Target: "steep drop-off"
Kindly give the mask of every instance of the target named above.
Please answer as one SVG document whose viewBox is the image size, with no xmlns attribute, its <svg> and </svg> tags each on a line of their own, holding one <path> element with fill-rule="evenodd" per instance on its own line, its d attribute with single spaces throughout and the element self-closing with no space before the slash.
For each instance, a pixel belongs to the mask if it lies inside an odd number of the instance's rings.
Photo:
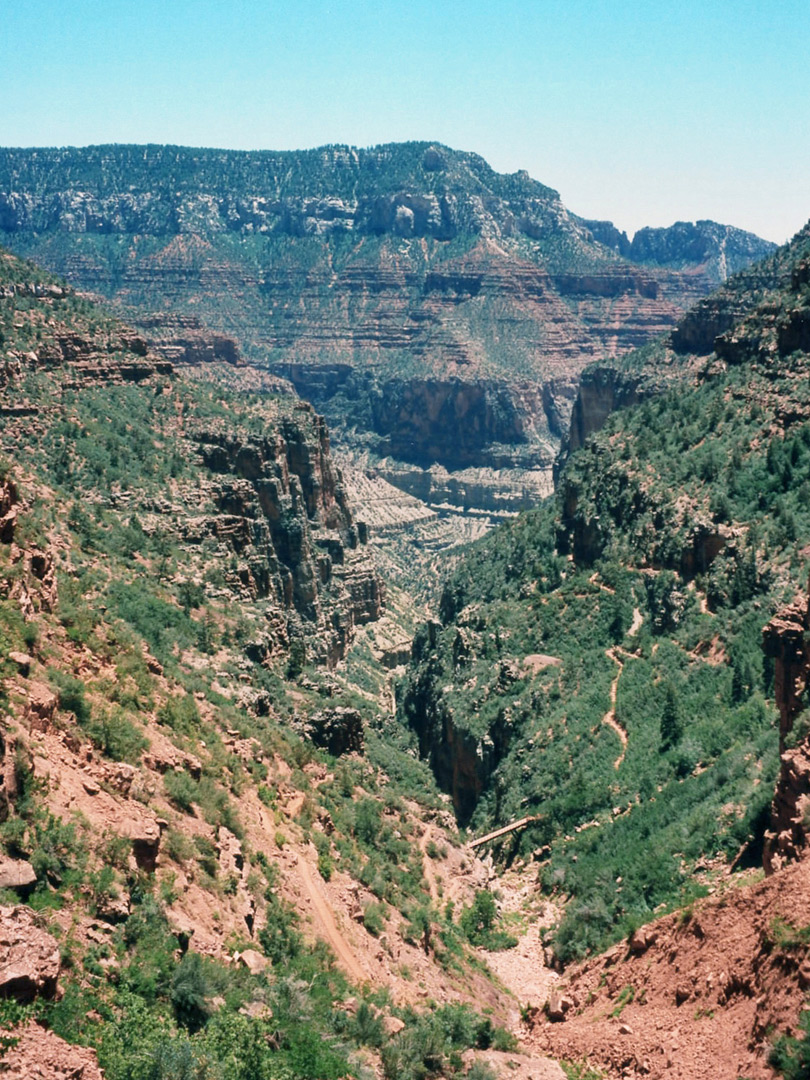
<svg viewBox="0 0 810 1080">
<path fill-rule="evenodd" d="M 570 427 L 562 441 L 560 453 L 555 464 L 555 476 L 559 475 L 569 454 L 583 446 L 589 436 L 600 430 L 609 415 L 615 410 L 630 406 L 661 393 L 671 381 L 682 378 L 686 367 L 697 369 L 714 350 L 718 339 L 730 331 L 750 313 L 773 297 L 778 304 L 778 292 L 789 287 L 795 268 L 791 246 L 784 246 L 768 257 L 749 266 L 743 261 L 735 265 L 733 275 L 707 297 L 699 301 L 682 316 L 670 333 L 642 348 L 622 356 L 604 357 L 585 368 L 582 372 L 572 410 Z M 793 330 L 797 348 L 801 347 L 802 334 Z M 668 251 L 674 241 L 663 238 L 661 242 Z M 667 230 L 641 230 L 636 237 L 648 232 L 667 232 Z M 783 356 L 790 349 L 781 348 Z"/>
<path fill-rule="evenodd" d="M 345 655 L 356 624 L 380 617 L 383 587 L 365 546 L 366 528 L 356 523 L 344 492 L 341 474 L 332 461 L 325 424 L 308 404 L 269 398 L 218 402 L 212 392 L 179 385 L 170 363 L 149 352 L 146 341 L 74 295 L 71 289 L 39 275 L 10 255 L 0 252 L 0 326 L 4 346 L 0 362 L 0 410 L 7 419 L 0 434 L 0 446 L 13 462 L 23 453 L 50 461 L 58 477 L 78 494 L 93 481 L 90 502 L 108 507 L 121 522 L 137 520 L 144 543 L 158 533 L 187 549 L 185 576 L 189 586 L 202 580 L 214 551 L 226 566 L 223 579 L 235 597 L 267 602 L 265 629 L 255 647 L 266 657 L 285 653 L 292 638 L 307 639 L 310 656 L 334 663 Z M 153 444 L 136 451 L 136 460 L 127 460 L 127 424 L 140 421 L 152 426 Z M 141 466 L 161 479 L 150 484 L 148 492 L 133 493 L 129 487 Z M 138 391 L 145 382 L 154 388 L 147 395 Z M 26 425 L 23 440 L 18 424 Z"/>
</svg>

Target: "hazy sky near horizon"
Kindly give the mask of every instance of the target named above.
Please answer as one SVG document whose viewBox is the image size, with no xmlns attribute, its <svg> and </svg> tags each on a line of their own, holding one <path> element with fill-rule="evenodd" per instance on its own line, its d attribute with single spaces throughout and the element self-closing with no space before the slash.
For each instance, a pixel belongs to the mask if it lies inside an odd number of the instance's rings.
<svg viewBox="0 0 810 1080">
<path fill-rule="evenodd" d="M 147 142 L 246 149 L 294 149 L 339 142 L 359 146 L 414 139 L 433 140 L 480 154 L 502 173 L 522 169 L 559 191 L 566 207 L 583 216 L 610 219 L 631 234 L 639 227 L 706 218 L 736 225 L 781 243 L 810 218 L 810 4 L 805 0 L 400 0 L 39 0 L 4 5 L 0 25 L 0 146 L 49 146 Z"/>
</svg>

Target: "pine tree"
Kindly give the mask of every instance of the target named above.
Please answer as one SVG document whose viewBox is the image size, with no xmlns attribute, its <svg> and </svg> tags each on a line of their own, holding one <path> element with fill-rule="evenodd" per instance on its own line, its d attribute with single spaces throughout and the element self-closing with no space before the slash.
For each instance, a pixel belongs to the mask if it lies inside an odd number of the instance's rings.
<svg viewBox="0 0 810 1080">
<path fill-rule="evenodd" d="M 660 750 L 664 752 L 675 746 L 681 739 L 683 732 L 683 727 L 680 707 L 676 691 L 672 683 L 668 682 L 666 687 L 664 705 L 661 718 L 660 729 L 661 739 Z"/>
</svg>

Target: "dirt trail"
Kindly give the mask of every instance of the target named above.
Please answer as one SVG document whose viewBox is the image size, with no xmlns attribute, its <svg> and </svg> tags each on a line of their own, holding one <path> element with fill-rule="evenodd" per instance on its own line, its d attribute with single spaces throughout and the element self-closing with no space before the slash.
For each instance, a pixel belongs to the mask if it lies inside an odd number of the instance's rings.
<svg viewBox="0 0 810 1080">
<path fill-rule="evenodd" d="M 313 912 L 328 943 L 334 950 L 341 965 L 349 976 L 359 983 L 367 982 L 369 977 L 360 966 L 351 948 L 336 924 L 330 905 L 317 886 L 309 866 L 303 857 L 299 857 L 297 866 L 306 894 L 311 901 Z"/>
<path fill-rule="evenodd" d="M 628 631 L 628 636 L 633 637 L 636 635 L 643 625 L 643 617 L 639 608 L 635 606 L 633 613 L 633 620 L 631 626 Z"/>
<path fill-rule="evenodd" d="M 610 694 L 611 706 L 602 718 L 602 722 L 611 728 L 619 738 L 622 746 L 621 752 L 614 762 L 614 768 L 618 770 L 624 759 L 628 742 L 627 733 L 616 720 L 616 706 L 618 686 L 624 664 L 617 654 L 619 648 L 615 646 L 606 650 L 605 654 L 618 665 L 618 671 L 611 685 Z"/>
</svg>

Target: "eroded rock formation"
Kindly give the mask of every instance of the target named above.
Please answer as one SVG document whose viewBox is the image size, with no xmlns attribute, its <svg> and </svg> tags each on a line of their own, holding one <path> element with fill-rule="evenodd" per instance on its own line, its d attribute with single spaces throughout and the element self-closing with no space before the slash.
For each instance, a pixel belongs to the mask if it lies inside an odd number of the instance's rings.
<svg viewBox="0 0 810 1080">
<path fill-rule="evenodd" d="M 189 525 L 188 537 L 212 533 L 241 559 L 236 572 L 240 583 L 255 598 L 271 598 L 280 609 L 288 613 L 287 639 L 306 633 L 310 656 L 334 663 L 344 655 L 355 625 L 379 618 L 383 604 L 383 587 L 366 546 L 367 529 L 355 521 L 348 504 L 339 471 L 332 461 L 325 424 L 309 405 L 297 405 L 293 412 L 282 415 L 275 430 L 262 436 L 248 436 L 224 430 L 199 429 L 194 437 L 204 464 L 217 477 L 211 489 L 218 514 Z"/>
<path fill-rule="evenodd" d="M 807 599 L 803 597 L 778 613 L 763 630 L 763 647 L 774 666 L 774 691 L 780 719 L 779 736 L 781 767 L 771 811 L 771 826 L 767 833 L 764 851 L 764 864 L 767 873 L 772 873 L 787 862 L 806 856 L 810 826 L 810 717 L 807 711 L 806 693 L 810 676 L 810 612 Z"/>
</svg>

